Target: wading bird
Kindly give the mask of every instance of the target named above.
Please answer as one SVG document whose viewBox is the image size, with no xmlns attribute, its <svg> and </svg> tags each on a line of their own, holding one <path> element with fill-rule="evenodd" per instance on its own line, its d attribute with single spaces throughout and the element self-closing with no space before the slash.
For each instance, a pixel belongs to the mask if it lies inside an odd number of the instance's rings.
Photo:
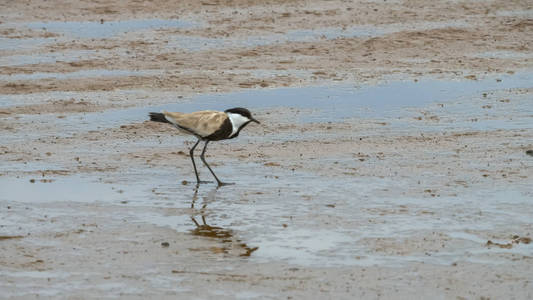
<svg viewBox="0 0 533 300">
<path fill-rule="evenodd" d="M 210 110 L 193 112 L 192 113 L 170 112 L 163 111 L 162 113 L 157 113 L 153 112 L 149 113 L 150 120 L 157 122 L 168 123 L 172 125 L 182 132 L 196 136 L 198 140 L 190 150 L 190 154 L 198 185 L 202 183 L 207 183 L 204 181 L 200 181 L 196 166 L 194 159 L 194 151 L 196 147 L 201 141 L 206 141 L 200 157 L 202 161 L 207 167 L 216 180 L 219 186 L 229 184 L 220 181 L 206 161 L 204 156 L 206 151 L 207 146 L 210 141 L 217 141 L 227 139 L 231 139 L 237 137 L 242 129 L 251 122 L 255 122 L 259 124 L 260 122 L 253 118 L 249 110 L 244 108 L 232 108 L 223 112 Z"/>
</svg>

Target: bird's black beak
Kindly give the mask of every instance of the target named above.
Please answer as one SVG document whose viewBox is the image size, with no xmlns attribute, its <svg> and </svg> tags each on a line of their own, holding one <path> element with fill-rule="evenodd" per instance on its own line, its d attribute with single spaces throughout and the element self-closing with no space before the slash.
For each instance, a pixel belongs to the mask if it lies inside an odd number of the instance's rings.
<svg viewBox="0 0 533 300">
<path fill-rule="evenodd" d="M 261 123 L 257 120 L 253 118 L 251 118 L 251 121 L 256 123 L 259 124 Z"/>
</svg>

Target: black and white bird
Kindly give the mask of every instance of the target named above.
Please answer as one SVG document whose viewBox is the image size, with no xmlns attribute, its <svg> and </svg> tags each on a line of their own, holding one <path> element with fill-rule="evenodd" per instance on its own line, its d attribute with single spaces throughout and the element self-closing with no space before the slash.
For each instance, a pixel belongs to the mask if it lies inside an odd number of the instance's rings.
<svg viewBox="0 0 533 300">
<path fill-rule="evenodd" d="M 200 181 L 196 166 L 194 159 L 194 151 L 196 147 L 201 141 L 206 141 L 200 157 L 202 161 L 207 167 L 216 180 L 219 186 L 228 184 L 220 181 L 206 161 L 204 156 L 206 151 L 207 146 L 210 141 L 217 141 L 227 139 L 232 139 L 238 136 L 242 129 L 251 122 L 261 123 L 253 118 L 248 109 L 238 107 L 226 110 L 225 112 L 208 110 L 189 113 L 173 112 L 167 112 L 157 113 L 153 112 L 149 113 L 150 120 L 157 122 L 168 123 L 172 125 L 182 132 L 196 136 L 198 140 L 190 150 L 190 155 L 193 165 L 198 185 L 206 181 Z"/>
</svg>

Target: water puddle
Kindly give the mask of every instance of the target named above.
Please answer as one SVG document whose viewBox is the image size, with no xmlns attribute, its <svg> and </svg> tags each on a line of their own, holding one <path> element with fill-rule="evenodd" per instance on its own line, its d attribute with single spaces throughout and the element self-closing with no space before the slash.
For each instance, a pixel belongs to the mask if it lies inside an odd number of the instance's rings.
<svg viewBox="0 0 533 300">
<path fill-rule="evenodd" d="M 321 39 L 351 38 L 358 37 L 374 37 L 403 31 L 420 30 L 426 30 L 448 28 L 458 28 L 467 27 L 468 23 L 461 21 L 456 21 L 454 22 L 421 22 L 407 25 L 403 24 L 390 24 L 377 27 L 374 25 L 365 25 L 343 28 L 324 28 L 309 30 L 295 30 L 289 31 L 286 35 L 288 42 L 304 42 Z"/>
<path fill-rule="evenodd" d="M 85 93 L 71 92 L 55 92 L 26 95 L 5 95 L 0 98 L 0 107 L 18 105 L 44 103 L 49 100 L 66 99 L 86 99 L 106 97 L 107 99 L 120 101 L 131 97 L 142 98 L 149 102 L 167 102 L 172 104 L 121 109 L 112 109 L 101 112 L 62 114 L 60 119 L 56 114 L 38 114 L 21 116 L 28 122 L 47 124 L 48 131 L 44 129 L 39 132 L 26 132 L 22 135 L 11 135 L 5 138 L 10 141 L 48 136 L 67 137 L 77 133 L 119 127 L 125 124 L 142 122 L 146 120 L 149 112 L 165 110 L 187 112 L 207 109 L 224 110 L 228 108 L 242 106 L 253 110 L 295 108 L 307 112 L 298 115 L 291 121 L 300 123 L 315 122 L 341 122 L 350 118 L 369 119 L 386 119 L 387 124 L 398 129 L 427 131 L 450 130 L 529 129 L 533 127 L 530 116 L 533 112 L 526 94 L 522 96 L 511 94 L 511 89 L 532 87 L 533 73 L 517 73 L 511 75 L 491 76 L 477 80 L 446 80 L 426 79 L 418 81 L 392 81 L 375 85 L 359 87 L 343 85 L 249 90 L 242 92 L 218 94 L 205 94 L 190 98 L 174 100 L 174 93 L 160 93 L 154 94 L 133 90 Z M 495 97 L 498 93 L 502 94 L 501 99 L 513 98 L 512 105 L 508 105 L 505 110 L 487 109 L 484 96 Z M 440 119 L 428 127 L 426 122 L 417 122 L 415 118 L 421 118 L 421 110 L 434 113 Z M 99 71 L 82 71 L 71 76 L 99 75 Z M 102 72 L 110 76 L 114 74 L 133 74 L 123 70 Z M 303 137 L 294 135 L 294 140 Z"/>
<path fill-rule="evenodd" d="M 289 229 L 282 232 L 275 233 L 268 237 L 260 236 L 252 241 L 260 245 L 258 251 L 254 254 L 254 258 L 262 262 L 283 260 L 290 264 L 324 266 L 324 258 L 329 257 L 328 265 L 342 265 L 344 260 L 348 264 L 354 264 L 354 261 L 346 247 L 352 239 L 350 235 L 338 232 L 334 229 L 328 230 L 297 228 L 299 229 Z"/>
<path fill-rule="evenodd" d="M 487 51 L 489 52 L 485 52 L 477 53 L 471 56 L 483 58 L 497 58 L 502 59 L 500 58 L 511 59 L 529 59 L 533 58 L 533 53 L 529 52 L 525 52 L 505 51 Z"/>
<path fill-rule="evenodd" d="M 134 97 L 138 99 L 143 99 L 154 98 L 154 94 L 152 91 L 142 90 L 115 90 L 111 91 L 54 91 L 26 94 L 0 94 L 0 108 L 15 106 L 33 105 L 44 104 L 53 101 L 75 99 L 85 100 L 92 99 L 107 99 L 112 102 L 118 102 L 125 99 L 129 99 Z M 157 95 L 166 99 L 175 93 L 159 92 Z M 115 71 L 109 71 L 112 73 Z"/>
<path fill-rule="evenodd" d="M 64 272 L 52 270 L 25 271 L 14 270 L 7 268 L 0 271 L 0 275 L 4 280 L 0 285 L 5 291 L 9 291 L 5 294 L 15 298 L 27 298 L 32 292 L 40 296 L 50 298 L 55 298 L 68 292 L 74 290 L 80 291 L 87 287 L 87 280 L 88 272 Z M 104 282 L 92 287 L 92 288 L 108 295 L 113 295 L 117 297 L 125 293 L 134 294 L 141 294 L 144 290 L 140 287 L 135 286 L 122 282 L 118 283 Z M 18 292 L 13 292 L 13 285 L 7 282 L 18 279 L 21 281 L 16 284 Z"/>
<path fill-rule="evenodd" d="M 21 177 L 23 178 L 0 177 L 0 190 L 2 190 L 0 197 L 0 202 L 11 203 L 21 202 L 30 203 L 67 202 L 85 202 L 89 203 L 102 202 L 119 204 L 122 201 L 135 201 L 143 191 L 144 186 L 127 186 L 119 184 L 112 184 L 106 183 L 95 178 L 85 178 L 81 176 L 36 176 L 34 177 Z"/>
<path fill-rule="evenodd" d="M 252 110 L 291 107 L 316 111 L 312 113 L 294 121 L 305 122 L 338 122 L 348 118 L 396 118 L 400 116 L 404 116 L 406 108 L 420 107 L 439 102 L 449 102 L 459 98 L 478 97 L 485 92 L 497 90 L 532 87 L 533 73 L 517 73 L 511 75 L 491 76 L 484 79 L 474 80 L 446 80 L 424 79 L 417 82 L 411 81 L 394 81 L 371 86 L 357 87 L 343 85 L 335 86 L 316 86 L 296 88 L 265 89 L 249 90 L 243 92 L 201 95 L 190 99 L 184 99 L 179 102 L 166 105 L 118 110 L 110 110 L 99 113 L 74 114 L 55 121 L 66 129 L 64 134 L 81 130 L 93 130 L 114 127 L 129 123 L 146 121 L 148 112 L 165 110 L 186 112 L 207 109 L 224 110 L 231 107 L 243 106 Z M 493 126 L 504 125 L 505 121 L 488 122 Z M 471 124 L 482 127 L 482 123 Z"/>
<path fill-rule="evenodd" d="M 529 9 L 525 9 L 527 10 L 506 10 L 498 11 L 496 12 L 496 16 L 515 17 L 526 17 L 533 18 L 533 10 Z"/>
<path fill-rule="evenodd" d="M 51 32 L 63 34 L 79 38 L 109 38 L 119 34 L 149 29 L 174 28 L 191 28 L 197 26 L 196 22 L 175 19 L 171 20 L 157 19 L 140 19 L 136 20 L 111 21 L 97 22 L 82 21 L 80 22 L 73 21 L 67 22 L 37 22 L 25 23 L 24 25 L 31 29 L 43 29 Z"/>
<path fill-rule="evenodd" d="M 394 24 L 377 27 L 372 25 L 365 25 L 343 28 L 332 27 L 313 29 L 308 29 L 290 30 L 284 33 L 256 36 L 248 36 L 244 38 L 231 37 L 225 38 L 209 38 L 193 36 L 177 35 L 168 35 L 168 47 L 173 48 L 181 48 L 190 51 L 197 51 L 214 49 L 219 48 L 245 48 L 292 42 L 309 42 L 321 40 L 328 40 L 340 38 L 365 38 L 381 36 L 407 30 L 426 30 L 451 27 L 457 28 L 466 27 L 468 23 L 456 21 L 458 22 L 425 22 L 413 24 L 407 26 L 403 24 Z"/>
<path fill-rule="evenodd" d="M 82 78 L 107 77 L 132 76 L 149 76 L 160 75 L 164 71 L 158 70 L 141 70 L 137 71 L 131 70 L 117 70 L 95 69 L 91 69 L 89 70 L 85 70 L 73 72 L 64 73 L 42 72 L 38 72 L 34 73 L 26 74 L 19 73 L 10 75 L 0 75 L 0 80 L 8 81 L 27 80 L 56 79 L 59 80 Z"/>
<path fill-rule="evenodd" d="M 248 36 L 244 38 L 209 38 L 193 36 L 175 35 L 168 36 L 169 42 L 167 47 L 184 49 L 190 51 L 196 51 L 209 50 L 219 48 L 246 48 L 291 42 L 308 42 L 324 39 L 364 37 L 369 37 L 383 35 L 389 32 L 388 31 L 369 26 L 361 26 L 359 27 L 353 27 L 344 29 L 340 28 L 330 28 L 299 30 L 291 30 L 283 34 L 276 34 L 256 36 Z"/>
<path fill-rule="evenodd" d="M 483 190 L 461 191 L 461 196 L 425 198 L 386 197 L 379 191 L 404 189 L 412 184 L 402 178 L 328 178 L 305 172 L 276 170 L 276 178 L 264 179 L 272 171 L 261 165 L 228 163 L 215 168 L 218 176 L 238 184 L 217 189 L 212 185 L 203 185 L 197 193 L 191 185 L 181 185 L 177 171 L 171 168 L 159 170 L 147 169 L 129 171 L 123 174 L 101 174 L 114 177 L 114 181 L 88 176 L 0 178 L 0 205 L 67 203 L 97 203 L 101 205 L 122 205 L 131 209 L 126 216 L 136 221 L 174 229 L 197 239 L 216 242 L 212 255 L 232 253 L 259 263 L 275 262 L 311 266 L 380 265 L 390 266 L 418 262 L 448 265 L 457 261 L 493 264 L 505 263 L 507 256 L 494 256 L 494 253 L 526 255 L 532 251 L 533 244 L 520 244 L 505 248 L 486 246 L 488 237 L 471 231 L 490 233 L 502 228 L 517 228 L 530 221 L 529 209 L 533 195 L 518 190 L 509 191 L 504 187 L 493 187 Z M 451 107 L 449 113 L 458 116 L 465 110 L 482 110 L 477 99 L 483 99 L 483 92 L 489 98 L 508 89 L 531 87 L 532 73 L 517 73 L 472 80 L 445 80 L 395 81 L 364 87 L 330 86 L 256 90 L 234 93 L 203 95 L 168 105 L 72 115 L 55 121 L 64 126 L 62 134 L 119 126 L 127 123 L 144 121 L 148 112 L 161 110 L 192 111 L 202 109 L 223 109 L 233 106 L 243 106 L 255 109 L 294 107 L 316 111 L 299 121 L 306 122 L 340 121 L 353 117 L 393 117 L 405 114 L 405 108 L 427 107 L 442 102 Z M 526 115 L 517 122 L 495 118 L 480 126 L 531 128 L 529 99 L 526 93 L 515 108 Z M 450 245 L 429 254 L 418 250 L 417 244 L 436 230 L 445 236 L 441 241 Z M 29 219 L 7 214 L 2 221 L 2 230 L 11 234 L 25 234 L 18 229 Z M 31 230 L 54 230 L 55 223 L 35 223 Z M 19 164 L 26 170 L 49 169 L 55 166 Z M 395 245 L 407 245 L 403 252 L 393 253 Z M 46 213 L 53 216 L 66 212 L 53 209 Z M 445 126 L 470 126 L 459 121 Z M 185 177 L 190 180 L 194 176 L 190 173 Z M 385 246 L 377 244 L 383 238 Z M 203 176 L 210 175 L 203 169 Z M 504 241 L 492 241 L 504 245 Z"/>
<path fill-rule="evenodd" d="M 34 49 L 54 42 L 54 38 L 26 38 L 22 39 L 18 38 L 4 38 L 0 37 L 0 50 L 15 50 L 19 51 L 28 50 Z"/>
<path fill-rule="evenodd" d="M 16 66 L 36 64 L 53 64 L 59 62 L 73 62 L 82 60 L 95 59 L 105 56 L 105 51 L 85 50 L 69 50 L 69 51 L 46 53 L 41 53 L 37 55 L 14 55 L 4 56 L 0 57 L 0 65 L 5 67 L 10 66 Z"/>
<path fill-rule="evenodd" d="M 291 42 L 309 42 L 324 39 L 367 37 L 375 37 L 407 30 L 426 30 L 451 27 L 459 28 L 469 26 L 464 22 L 424 22 L 407 25 L 401 24 L 392 24 L 378 27 L 371 25 L 363 25 L 344 28 L 330 27 L 314 29 L 306 29 L 290 30 L 285 33 L 241 37 L 209 38 L 176 34 L 164 34 L 168 42 L 167 47 L 174 48 L 179 48 L 191 51 L 209 50 L 219 48 L 252 47 Z M 19 27 L 23 26 L 35 30 L 43 30 L 64 35 L 70 37 L 89 39 L 100 39 L 111 38 L 120 34 L 131 33 L 146 30 L 162 30 L 170 28 L 193 28 L 203 25 L 198 22 L 186 20 L 170 19 L 146 19 L 142 20 L 107 21 L 99 22 L 84 21 L 52 22 L 9 23 L 3 26 Z M 17 50 L 26 48 L 31 49 L 52 42 L 57 39 L 46 38 L 18 39 L 12 39 L 0 38 L 0 50 Z M 143 39 L 150 39 L 150 37 L 143 37 Z"/>
<path fill-rule="evenodd" d="M 461 260 L 497 264 L 502 262 L 485 256 L 500 250 L 485 247 L 486 240 L 482 238 L 473 239 L 460 235 L 472 230 L 489 231 L 497 230 L 498 226 L 509 226 L 509 223 L 526 224 L 529 216 L 519 207 L 528 207 L 532 196 L 518 191 L 509 195 L 508 191 L 495 189 L 479 192 L 463 193 L 461 197 L 446 197 L 431 199 L 404 198 L 400 197 L 392 199 L 376 196 L 376 192 L 384 188 L 399 189 L 407 183 L 400 180 L 360 178 L 349 180 L 330 180 L 303 173 L 284 174 L 280 172 L 282 180 L 268 184 L 271 191 L 265 195 L 254 195 L 253 181 L 263 179 L 248 168 L 249 176 L 244 188 L 242 182 L 234 188 L 219 190 L 207 206 L 212 224 L 233 229 L 249 244 L 258 247 L 251 258 L 260 262 L 281 261 L 292 264 L 321 266 L 346 265 L 372 265 L 376 264 L 395 265 L 413 261 L 448 265 L 455 261 Z M 421 241 L 423 235 L 436 230 L 455 239 L 452 246 L 429 255 L 416 249 L 416 244 Z M 373 244 L 367 241 L 381 238 L 391 239 L 398 243 L 405 239 L 410 240 L 413 246 L 406 254 L 395 255 L 377 250 Z M 532 245 L 521 245 L 506 251 L 524 256 L 533 249 Z M 264 180 L 261 187 L 256 190 L 265 191 Z M 419 213 L 439 211 L 437 219 L 433 213 Z M 408 208 L 404 212 L 401 207 Z"/>
<path fill-rule="evenodd" d="M 174 169 L 164 170 L 145 169 L 120 175 L 121 181 L 112 183 L 90 176 L 65 176 L 54 178 L 53 182 L 30 181 L 31 178 L 0 178 L 0 203 L 3 207 L 12 206 L 11 210 L 24 211 L 23 206 L 28 206 L 28 215 L 45 213 L 32 210 L 31 205 L 58 203 L 82 203 L 104 205 L 121 205 L 129 209 L 119 217 L 127 217 L 130 221 L 157 225 L 183 232 L 195 238 L 216 243 L 217 247 L 211 247 L 215 256 L 229 253 L 261 263 L 282 262 L 294 265 L 315 266 L 378 265 L 394 266 L 414 261 L 448 265 L 457 261 L 467 261 L 497 264 L 504 262 L 506 258 L 489 256 L 497 252 L 527 255 L 533 250 L 533 244 L 518 244 L 507 249 L 486 246 L 487 238 L 470 232 L 492 232 L 503 226 L 507 228 L 528 223 L 531 216 L 525 208 L 532 202 L 531 194 L 518 191 L 512 192 L 496 188 L 481 191 L 463 192 L 460 197 L 411 198 L 407 197 L 378 197 L 380 189 L 399 190 L 409 184 L 401 178 L 327 178 L 304 172 L 277 170 L 278 179 L 265 180 L 264 175 L 269 172 L 263 166 L 251 164 L 230 164 L 217 167 L 217 175 L 238 184 L 221 188 L 205 184 L 198 190 L 178 182 Z M 3 219 L 1 231 L 22 234 L 26 231 L 57 230 L 58 223 L 21 223 L 20 215 L 6 214 Z M 448 246 L 430 254 L 416 247 L 422 238 L 436 231 L 447 237 L 442 241 Z M 372 243 L 381 239 L 411 247 L 397 255 Z M 49 205 L 45 212 L 50 219 L 69 212 Z"/>
</svg>

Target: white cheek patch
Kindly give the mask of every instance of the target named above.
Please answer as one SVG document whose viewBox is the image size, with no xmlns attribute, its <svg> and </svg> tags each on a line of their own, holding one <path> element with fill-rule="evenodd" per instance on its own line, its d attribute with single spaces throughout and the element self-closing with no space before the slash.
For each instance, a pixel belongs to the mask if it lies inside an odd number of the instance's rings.
<svg viewBox="0 0 533 300">
<path fill-rule="evenodd" d="M 227 113 L 228 116 L 232 124 L 232 132 L 231 136 L 233 136 L 243 124 L 251 120 L 239 114 L 231 113 Z"/>
</svg>

